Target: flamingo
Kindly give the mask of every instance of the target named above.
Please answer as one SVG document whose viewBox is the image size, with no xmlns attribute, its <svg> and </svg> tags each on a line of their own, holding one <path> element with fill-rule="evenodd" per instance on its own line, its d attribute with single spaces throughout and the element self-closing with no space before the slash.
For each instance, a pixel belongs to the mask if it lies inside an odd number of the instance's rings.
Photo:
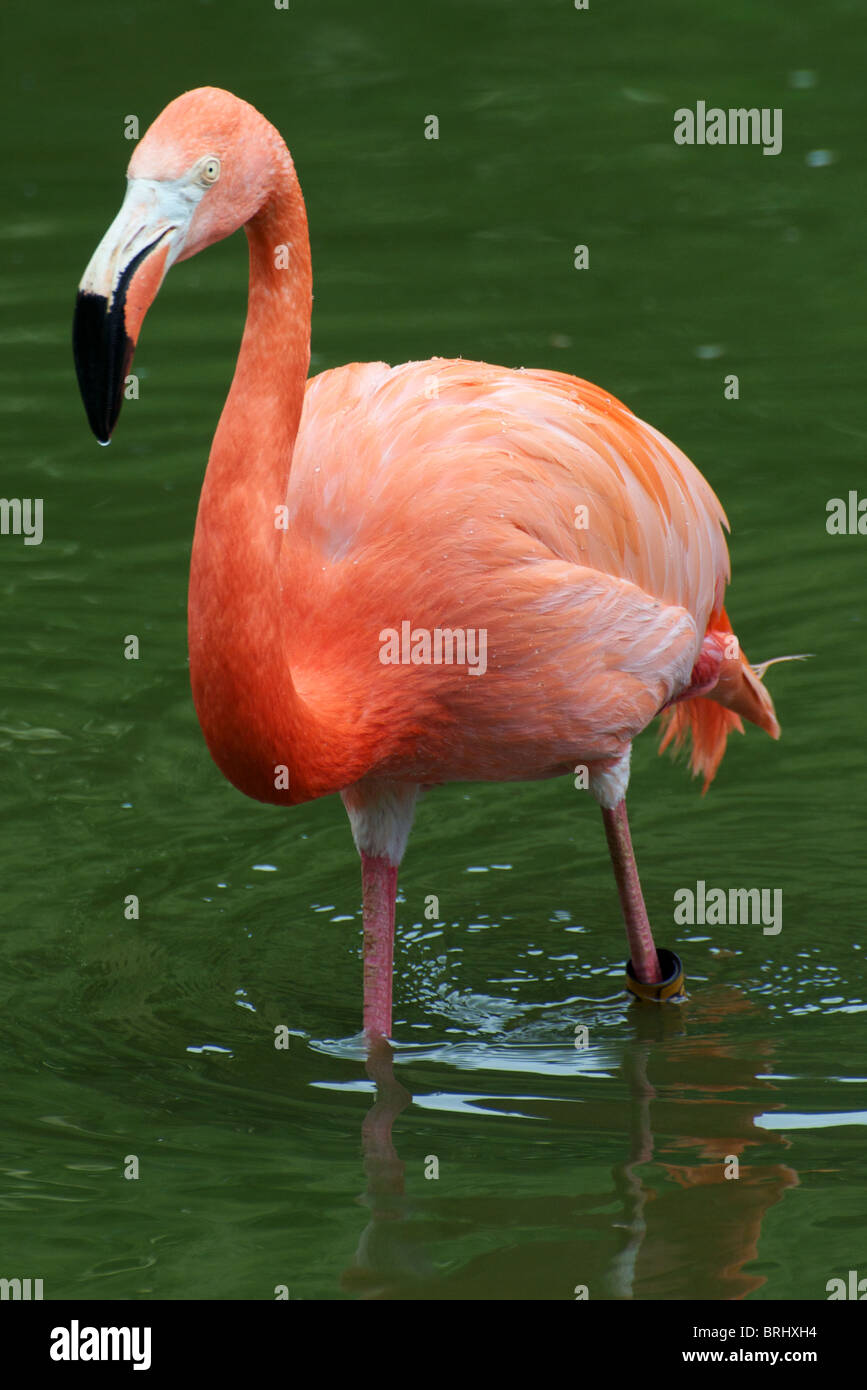
<svg viewBox="0 0 867 1390">
<path fill-rule="evenodd" d="M 313 281 L 305 206 L 292 158 L 279 132 L 255 108 L 227 91 L 208 87 L 186 92 L 163 109 L 129 160 L 127 195 L 79 283 L 73 334 L 76 369 L 89 424 L 101 444 L 111 440 L 142 322 L 169 268 L 244 226 L 250 255 L 248 310 L 235 372 L 212 445 L 195 522 L 188 601 L 190 679 L 198 719 L 214 762 L 238 789 L 261 802 L 291 805 L 339 792 L 360 857 L 363 906 L 363 1026 L 368 1039 L 391 1035 L 396 880 L 420 789 L 453 781 L 526 780 L 571 775 L 599 802 L 626 928 L 633 992 L 664 999 L 674 956 L 655 948 L 631 843 L 625 800 L 633 739 L 661 712 L 664 746 L 691 741 L 691 766 L 707 787 L 742 716 L 777 739 L 779 729 L 770 695 L 740 648 L 723 605 L 729 569 L 725 514 L 709 484 L 680 450 L 606 391 L 566 374 L 459 359 L 346 364 L 308 379 Z"/>
</svg>

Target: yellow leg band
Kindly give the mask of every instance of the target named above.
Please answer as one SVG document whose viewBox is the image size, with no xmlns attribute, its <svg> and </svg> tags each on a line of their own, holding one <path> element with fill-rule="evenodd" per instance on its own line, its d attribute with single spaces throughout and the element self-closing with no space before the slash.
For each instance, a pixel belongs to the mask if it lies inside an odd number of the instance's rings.
<svg viewBox="0 0 867 1390">
<path fill-rule="evenodd" d="M 658 983 L 644 984 L 635 977 L 631 960 L 626 965 L 626 988 L 637 999 L 654 1002 L 680 1002 L 686 998 L 683 964 L 675 953 L 661 948 L 657 953 L 658 960 L 663 978 Z"/>
</svg>

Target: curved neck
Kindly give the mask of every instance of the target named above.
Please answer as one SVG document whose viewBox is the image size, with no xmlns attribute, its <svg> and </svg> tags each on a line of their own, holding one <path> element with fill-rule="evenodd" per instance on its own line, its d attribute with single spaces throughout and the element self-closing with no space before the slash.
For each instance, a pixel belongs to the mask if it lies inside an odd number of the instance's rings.
<svg viewBox="0 0 867 1390">
<path fill-rule="evenodd" d="M 286 497 L 293 450 L 303 406 L 309 360 L 312 280 L 306 211 L 291 157 L 275 131 L 274 182 L 266 203 L 247 226 L 250 260 L 248 312 L 236 369 L 215 437 L 200 498 L 191 562 L 189 598 L 190 677 L 199 720 L 214 759 L 227 777 L 257 799 L 280 802 L 306 799 L 301 785 L 275 789 L 275 767 L 287 762 L 307 717 L 292 686 L 287 657 L 287 600 L 281 581 L 281 543 L 287 534 L 278 521 Z"/>
<path fill-rule="evenodd" d="M 309 366 L 312 301 L 312 271 L 306 211 L 299 182 L 288 150 L 279 140 L 274 185 L 265 205 L 246 226 L 250 260 L 247 317 L 235 372 L 214 441 L 203 494 L 224 487 L 239 471 L 248 490 L 254 477 L 263 496 L 278 506 L 284 502 L 293 448 L 300 420 Z M 279 542 L 280 533 L 273 525 L 274 513 L 272 509 L 270 529 Z"/>
</svg>

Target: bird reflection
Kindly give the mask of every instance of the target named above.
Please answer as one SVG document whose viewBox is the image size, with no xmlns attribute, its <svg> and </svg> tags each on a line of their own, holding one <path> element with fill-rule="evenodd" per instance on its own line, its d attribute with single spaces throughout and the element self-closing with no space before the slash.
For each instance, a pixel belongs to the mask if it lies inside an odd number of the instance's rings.
<svg viewBox="0 0 867 1390">
<path fill-rule="evenodd" d="M 763 1217 L 799 1179 L 794 1169 L 786 1163 L 748 1162 L 751 1150 L 790 1146 L 784 1135 L 756 1127 L 755 1118 L 774 1106 L 759 1090 L 774 1089 L 761 1075 L 772 1071 L 772 1043 L 766 1038 L 739 1042 L 728 1022 L 733 1016 L 759 1013 L 739 989 L 725 988 L 701 995 L 701 1035 L 689 1036 L 687 1010 L 634 1008 L 636 1032 L 622 1059 L 631 1094 L 629 1156 L 614 1172 L 615 1183 L 624 1200 L 626 1237 L 608 1278 L 612 1298 L 682 1298 L 687 1279 L 690 1298 L 741 1299 L 761 1288 L 766 1277 L 745 1267 L 757 1259 Z M 656 1162 L 669 1181 L 651 1187 L 644 1184 L 639 1169 Z M 666 1138 L 655 1140 L 652 1117 Z M 648 1080 L 652 1062 L 655 1086 Z"/>
<path fill-rule="evenodd" d="M 370 1208 L 370 1219 L 360 1238 L 353 1266 L 343 1274 L 342 1286 L 362 1298 L 369 1299 L 406 1296 L 407 1288 L 430 1275 L 430 1267 L 409 1220 L 410 1206 L 405 1195 L 405 1167 L 394 1147 L 392 1128 L 396 1119 L 411 1102 L 412 1096 L 395 1077 L 393 1050 L 385 1038 L 378 1034 L 369 1041 L 365 1071 L 376 1087 L 374 1102 L 362 1122 L 361 1139 L 367 1185 L 365 1193 L 359 1200 Z"/>
<path fill-rule="evenodd" d="M 414 1195 L 407 1197 L 405 1166 L 395 1149 L 394 1126 L 413 1098 L 395 1077 L 393 1049 L 382 1037 L 371 1042 L 366 1067 L 377 1093 L 361 1127 L 366 1189 L 360 1200 L 371 1214 L 342 1287 L 366 1299 L 573 1299 L 586 1287 L 590 1299 L 743 1299 L 763 1286 L 766 1277 L 755 1268 L 764 1216 L 799 1179 L 789 1164 L 769 1161 L 768 1147 L 789 1147 L 784 1135 L 757 1127 L 755 1118 L 774 1107 L 770 1098 L 773 1045 L 768 1036 L 735 1035 L 731 1023 L 755 1022 L 759 1010 L 737 989 L 708 990 L 681 1007 L 636 1003 L 629 1010 L 630 1037 L 620 1049 L 620 1071 L 629 1096 L 593 1095 L 600 1082 L 574 1073 L 573 1127 L 564 1130 L 564 1101 L 541 1102 L 540 1114 L 559 1124 L 558 1153 L 572 1138 L 575 1154 L 571 1191 L 562 1191 L 564 1164 L 556 1166 L 550 1191 L 540 1196 L 536 1182 L 526 1195 L 513 1188 L 492 1199 L 488 1173 L 483 1196 L 449 1195 L 444 1185 L 414 1184 Z M 439 1273 L 424 1247 L 424 1239 L 484 1229 L 487 1250 Z M 580 1177 L 589 1167 L 588 1144 L 609 1148 L 621 1134 L 625 1157 L 612 1168 L 608 1192 Z M 500 1233 L 492 1251 L 492 1227 Z"/>
</svg>

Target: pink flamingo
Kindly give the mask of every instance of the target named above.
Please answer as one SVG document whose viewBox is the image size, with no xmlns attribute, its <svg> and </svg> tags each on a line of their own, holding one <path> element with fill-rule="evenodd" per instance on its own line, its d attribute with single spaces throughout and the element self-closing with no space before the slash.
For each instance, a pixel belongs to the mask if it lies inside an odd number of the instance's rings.
<svg viewBox="0 0 867 1390">
<path fill-rule="evenodd" d="M 189 649 L 193 700 L 210 753 L 226 777 L 244 793 L 265 802 L 292 805 L 339 791 L 361 856 L 364 929 L 364 1027 L 369 1036 L 390 1034 L 396 881 L 420 787 L 458 780 L 518 780 L 583 773 L 602 813 L 627 931 L 633 986 L 663 998 L 675 957 L 655 950 L 630 840 L 625 801 L 632 741 L 662 711 L 666 742 L 692 737 L 692 768 L 710 782 L 741 715 L 778 738 L 772 700 L 734 638 L 723 604 L 729 569 L 722 508 L 706 480 L 677 448 L 605 391 L 568 375 L 457 360 L 349 364 L 308 379 L 312 289 L 306 210 L 292 159 L 278 131 L 250 105 L 220 89 L 201 88 L 173 100 L 141 139 L 129 164 L 127 197 L 81 279 L 73 331 L 77 374 L 90 425 L 102 443 L 112 436 L 141 323 L 169 267 L 244 226 L 250 250 L 249 303 L 236 370 L 211 450 L 196 521 L 189 591 Z"/>
</svg>

